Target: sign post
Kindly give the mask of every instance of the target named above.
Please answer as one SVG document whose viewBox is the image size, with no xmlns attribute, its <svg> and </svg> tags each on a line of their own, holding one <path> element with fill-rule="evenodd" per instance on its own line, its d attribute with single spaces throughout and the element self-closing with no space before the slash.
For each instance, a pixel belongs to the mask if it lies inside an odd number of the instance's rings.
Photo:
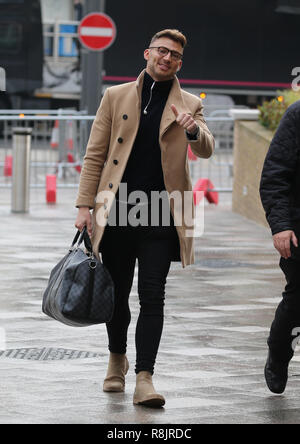
<svg viewBox="0 0 300 444">
<path fill-rule="evenodd" d="M 4 69 L 0 67 L 0 91 L 5 91 L 6 89 L 6 78 L 5 71 Z"/>
<path fill-rule="evenodd" d="M 89 115 L 95 115 L 100 103 L 102 95 L 102 83 L 104 50 L 114 43 L 116 36 L 116 27 L 112 19 L 104 13 L 105 7 L 105 0 L 86 0 L 84 6 L 84 17 L 81 22 L 78 29 L 78 38 L 82 45 L 82 90 L 80 106 L 82 110 L 86 110 Z"/>
</svg>

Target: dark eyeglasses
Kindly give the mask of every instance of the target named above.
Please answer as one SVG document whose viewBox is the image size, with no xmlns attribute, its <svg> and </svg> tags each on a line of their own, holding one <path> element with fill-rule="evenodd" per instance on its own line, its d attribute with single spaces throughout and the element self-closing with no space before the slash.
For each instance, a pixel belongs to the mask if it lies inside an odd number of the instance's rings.
<svg viewBox="0 0 300 444">
<path fill-rule="evenodd" d="M 170 50 L 168 48 L 164 47 L 150 47 L 147 49 L 157 49 L 158 53 L 162 56 L 167 56 L 170 52 L 172 60 L 177 61 L 182 60 L 183 56 L 184 55 L 176 51 Z"/>
</svg>

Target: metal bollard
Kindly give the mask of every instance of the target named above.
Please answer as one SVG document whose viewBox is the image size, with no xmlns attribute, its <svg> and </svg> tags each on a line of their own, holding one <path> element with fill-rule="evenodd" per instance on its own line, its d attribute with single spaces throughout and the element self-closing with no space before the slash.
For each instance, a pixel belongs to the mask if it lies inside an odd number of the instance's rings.
<svg viewBox="0 0 300 444">
<path fill-rule="evenodd" d="M 27 213 L 29 210 L 29 199 L 30 177 L 30 163 L 31 137 L 32 129 L 30 128 L 17 127 L 13 129 L 13 171 L 12 194 L 12 204 L 11 211 L 17 213 Z"/>
</svg>

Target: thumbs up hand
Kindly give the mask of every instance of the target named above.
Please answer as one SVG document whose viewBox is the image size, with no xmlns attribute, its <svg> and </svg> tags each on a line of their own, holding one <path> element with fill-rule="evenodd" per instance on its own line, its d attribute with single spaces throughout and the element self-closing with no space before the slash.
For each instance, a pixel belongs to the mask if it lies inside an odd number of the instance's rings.
<svg viewBox="0 0 300 444">
<path fill-rule="evenodd" d="M 176 118 L 176 120 L 177 124 L 181 126 L 183 128 L 191 135 L 192 135 L 196 134 L 198 130 L 198 126 L 196 122 L 189 113 L 179 113 L 175 105 L 173 104 L 172 103 L 171 108 Z"/>
</svg>

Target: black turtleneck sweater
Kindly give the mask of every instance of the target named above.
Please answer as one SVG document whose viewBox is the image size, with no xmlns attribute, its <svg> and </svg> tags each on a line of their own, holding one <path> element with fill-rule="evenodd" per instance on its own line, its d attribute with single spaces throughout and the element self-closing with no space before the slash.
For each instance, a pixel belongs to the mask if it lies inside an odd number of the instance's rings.
<svg viewBox="0 0 300 444">
<path fill-rule="evenodd" d="M 145 72 L 142 93 L 141 110 L 140 123 L 136 138 L 122 179 L 122 183 L 127 183 L 128 194 L 134 191 L 141 190 L 145 192 L 150 199 L 152 191 L 161 191 L 165 189 L 161 159 L 161 151 L 159 143 L 159 131 L 162 114 L 174 80 L 155 82 L 147 72 Z M 151 98 L 151 88 L 154 82 L 154 84 Z M 147 114 L 143 113 L 146 107 Z"/>
</svg>

